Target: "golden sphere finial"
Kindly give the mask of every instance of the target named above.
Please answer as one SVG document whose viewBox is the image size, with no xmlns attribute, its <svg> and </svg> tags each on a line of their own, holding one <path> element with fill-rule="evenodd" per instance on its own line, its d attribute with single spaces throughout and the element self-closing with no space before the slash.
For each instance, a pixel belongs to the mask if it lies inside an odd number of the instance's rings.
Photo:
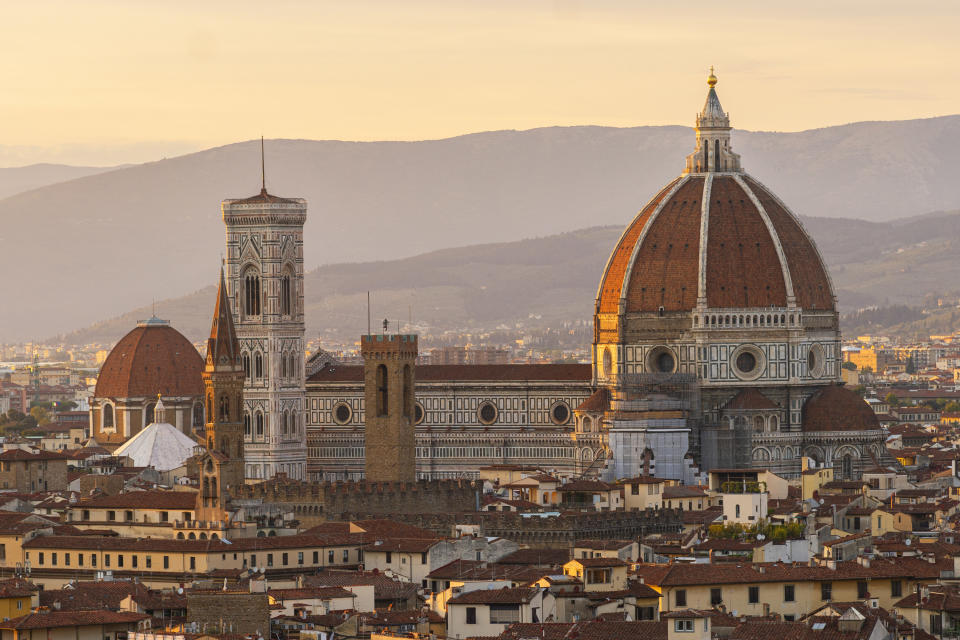
<svg viewBox="0 0 960 640">
<path fill-rule="evenodd" d="M 711 64 L 710 70 L 710 74 L 708 77 L 708 84 L 712 89 L 717 83 L 717 78 L 714 74 L 714 68 Z"/>
</svg>

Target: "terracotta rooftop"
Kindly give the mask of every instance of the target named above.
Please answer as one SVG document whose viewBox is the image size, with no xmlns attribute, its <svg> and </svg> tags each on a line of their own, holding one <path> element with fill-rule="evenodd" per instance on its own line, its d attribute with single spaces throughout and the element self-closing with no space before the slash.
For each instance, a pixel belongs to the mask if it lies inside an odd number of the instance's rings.
<svg viewBox="0 0 960 640">
<path fill-rule="evenodd" d="M 482 589 L 462 593 L 449 599 L 447 605 L 475 604 L 520 604 L 529 602 L 538 594 L 539 588 L 519 587 L 518 588 Z"/>
<path fill-rule="evenodd" d="M 123 337 L 110 352 L 100 370 L 94 396 L 115 398 L 134 397 L 155 398 L 159 392 L 165 396 L 203 396 L 203 386 L 201 375 L 203 367 L 203 359 L 189 340 L 168 324 L 147 322 L 139 325 Z"/>
<path fill-rule="evenodd" d="M 838 385 L 832 384 L 820 389 L 808 398 L 803 407 L 802 414 L 802 431 L 807 432 L 823 432 L 880 430 L 881 426 L 874 412 L 859 395 Z"/>
<path fill-rule="evenodd" d="M 128 623 L 133 625 L 150 617 L 149 615 L 130 612 L 117 612 L 98 610 L 94 611 L 53 611 L 45 613 L 34 613 L 0 622 L 0 628 L 21 630 L 114 624 Z"/>
<path fill-rule="evenodd" d="M 193 491 L 176 491 L 150 490 L 148 491 L 133 491 L 110 496 L 102 496 L 80 501 L 73 508 L 80 509 L 160 509 L 190 511 L 196 508 L 197 492 Z"/>
<path fill-rule="evenodd" d="M 764 410 L 779 409 L 778 405 L 764 395 L 754 387 L 749 387 L 741 391 L 723 406 L 724 410 Z"/>
</svg>

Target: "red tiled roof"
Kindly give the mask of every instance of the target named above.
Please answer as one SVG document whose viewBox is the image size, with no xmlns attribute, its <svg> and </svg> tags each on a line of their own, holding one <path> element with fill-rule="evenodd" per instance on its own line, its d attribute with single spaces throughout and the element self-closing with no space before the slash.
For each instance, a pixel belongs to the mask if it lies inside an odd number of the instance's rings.
<svg viewBox="0 0 960 640">
<path fill-rule="evenodd" d="M 61 460 L 70 460 L 70 456 L 59 452 L 49 451 L 39 451 L 33 452 L 20 449 L 10 449 L 0 454 L 0 461 L 38 461 Z"/>
<path fill-rule="evenodd" d="M 834 309 L 834 300 L 826 270 L 812 241 L 792 214 L 760 184 L 745 175 L 745 187 L 732 176 L 715 174 L 712 181 L 706 239 L 700 235 L 705 181 L 704 177 L 690 176 L 667 197 L 678 181 L 671 182 L 647 204 L 625 231 L 607 264 L 598 295 L 598 313 L 618 313 L 621 296 L 625 292 L 627 312 L 657 311 L 661 306 L 667 311 L 690 311 L 696 305 L 701 242 L 706 241 L 706 294 L 709 307 L 737 307 L 786 306 L 786 287 L 782 267 L 771 230 L 753 202 L 754 196 L 761 202 L 774 234 L 782 245 L 798 304 L 805 309 Z"/>
<path fill-rule="evenodd" d="M 859 395 L 838 385 L 832 384 L 820 389 L 808 398 L 803 407 L 802 414 L 802 431 L 807 432 L 854 431 L 880 430 L 881 426 L 874 412 Z"/>
<path fill-rule="evenodd" d="M 735 564 L 680 564 L 668 565 L 665 570 L 663 565 L 639 565 L 635 570 L 635 574 L 645 578 L 644 582 L 648 584 L 667 586 L 725 584 L 815 580 L 834 580 L 891 577 L 910 575 L 920 578 L 936 579 L 942 570 L 952 568 L 952 561 L 948 560 L 931 563 L 919 558 L 898 558 L 890 560 L 875 558 L 867 568 L 856 562 L 837 562 L 835 570 L 824 566 L 795 565 L 781 563 L 763 564 L 745 563 Z"/>
<path fill-rule="evenodd" d="M 570 562 L 576 562 L 585 568 L 599 568 L 612 567 L 627 566 L 628 563 L 618 558 L 608 557 L 596 557 L 594 558 L 575 558 Z"/>
<path fill-rule="evenodd" d="M 447 605 L 474 604 L 517 604 L 530 602 L 540 589 L 525 587 L 515 588 L 487 589 L 480 589 L 462 593 L 447 600 Z"/>
<path fill-rule="evenodd" d="M 778 409 L 779 406 L 756 389 L 752 387 L 749 387 L 741 391 L 723 406 L 724 410 L 763 410 Z"/>
<path fill-rule="evenodd" d="M 96 611 L 53 611 L 45 613 L 34 613 L 0 622 L 0 628 L 21 630 L 30 629 L 56 628 L 78 626 L 128 623 L 132 625 L 151 616 L 130 612 L 117 612 L 98 610 Z"/>
<path fill-rule="evenodd" d="M 609 391 L 605 388 L 599 388 L 594 392 L 576 408 L 576 411 L 591 412 L 603 412 L 607 410 L 609 406 Z"/>
<path fill-rule="evenodd" d="M 93 396 L 114 398 L 135 397 L 155 397 L 159 393 L 168 396 L 203 396 L 203 383 L 201 377 L 203 359 L 188 339 L 167 324 L 141 324 L 124 336 L 111 351 L 101 368 Z"/>
<path fill-rule="evenodd" d="M 133 491 L 110 496 L 102 496 L 83 500 L 76 504 L 74 508 L 82 509 L 88 508 L 145 509 L 163 509 L 188 511 L 196 508 L 197 491 L 173 491 L 151 490 L 149 491 Z"/>
</svg>

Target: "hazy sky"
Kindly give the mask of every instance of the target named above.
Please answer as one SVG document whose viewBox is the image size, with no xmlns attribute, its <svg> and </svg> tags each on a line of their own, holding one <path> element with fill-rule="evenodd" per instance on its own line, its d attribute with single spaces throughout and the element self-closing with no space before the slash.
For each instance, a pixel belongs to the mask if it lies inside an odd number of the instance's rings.
<svg viewBox="0 0 960 640">
<path fill-rule="evenodd" d="M 960 112 L 958 73 L 960 2 L 948 0 L 758 2 L 607 0 L 352 0 L 324 1 L 35 0 L 5 3 L 0 35 L 2 42 L 0 108 L 0 166 L 43 161 L 101 164 L 141 161 L 255 137 L 370 140 L 436 138 L 483 130 L 581 124 L 632 126 L 647 124 L 690 124 L 704 98 L 707 67 L 716 65 L 721 99 L 738 128 L 797 130 L 861 120 L 916 118 Z"/>
</svg>

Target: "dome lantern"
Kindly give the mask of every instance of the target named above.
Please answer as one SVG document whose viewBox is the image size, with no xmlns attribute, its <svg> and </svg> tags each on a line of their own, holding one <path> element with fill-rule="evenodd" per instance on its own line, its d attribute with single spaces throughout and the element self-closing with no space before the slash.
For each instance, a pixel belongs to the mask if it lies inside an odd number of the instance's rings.
<svg viewBox="0 0 960 640">
<path fill-rule="evenodd" d="M 696 117 L 695 129 L 697 142 L 695 151 L 687 156 L 684 175 L 692 173 L 730 172 L 741 173 L 740 156 L 732 151 L 730 140 L 731 129 L 729 115 L 722 109 L 715 87 L 718 81 L 711 66 L 708 82 L 709 89 L 703 109 Z"/>
</svg>

